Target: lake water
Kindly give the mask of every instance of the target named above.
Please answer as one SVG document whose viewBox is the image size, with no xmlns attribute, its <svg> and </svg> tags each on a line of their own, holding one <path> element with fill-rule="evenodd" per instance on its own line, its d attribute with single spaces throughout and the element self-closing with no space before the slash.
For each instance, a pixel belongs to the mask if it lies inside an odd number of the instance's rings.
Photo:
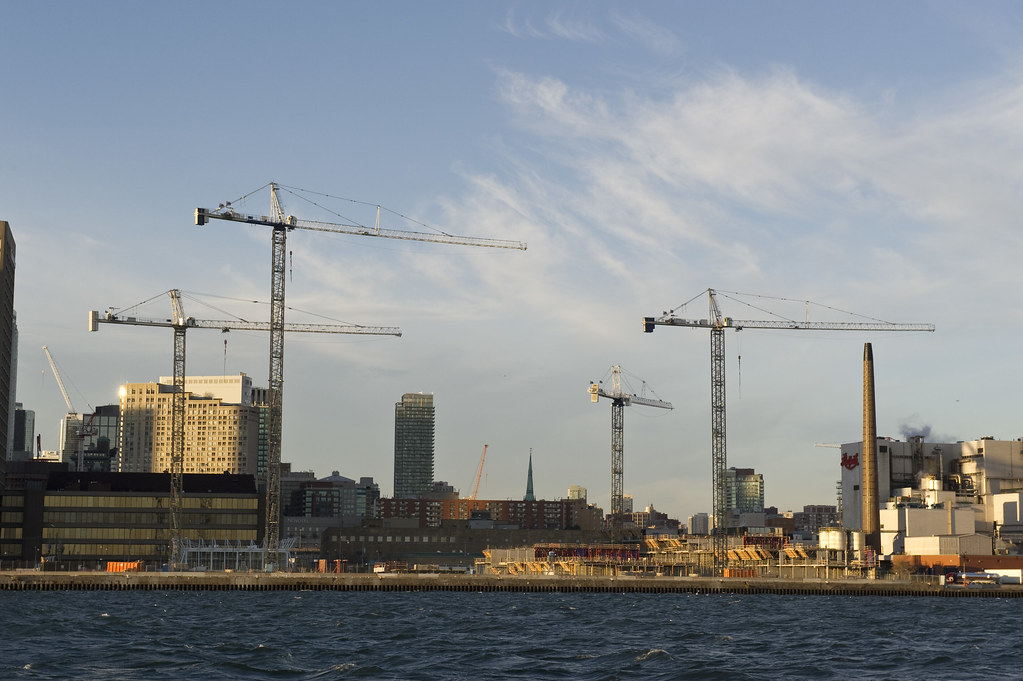
<svg viewBox="0 0 1023 681">
<path fill-rule="evenodd" d="M 118 592 L 1 592 L 0 602 L 0 679 L 523 679 L 640 680 L 737 679 L 1020 679 L 1023 673 L 1023 600 L 691 594 L 555 594 L 428 592 L 214 592 L 126 591 Z"/>
</svg>

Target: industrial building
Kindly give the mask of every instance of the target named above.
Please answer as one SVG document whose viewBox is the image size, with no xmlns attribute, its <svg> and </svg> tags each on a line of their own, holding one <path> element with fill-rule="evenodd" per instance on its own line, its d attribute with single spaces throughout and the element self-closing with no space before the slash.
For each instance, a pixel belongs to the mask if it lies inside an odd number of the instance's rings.
<svg viewBox="0 0 1023 681">
<path fill-rule="evenodd" d="M 320 558 L 332 561 L 340 561 L 348 571 L 364 570 L 375 564 L 400 565 L 400 569 L 438 570 L 453 569 L 465 571 L 470 569 L 490 550 L 496 548 L 508 549 L 552 542 L 579 544 L 597 543 L 606 540 L 606 534 L 602 531 L 538 529 L 524 530 L 475 525 L 466 521 L 452 521 L 441 527 L 404 527 L 400 521 L 383 519 L 358 527 L 328 529 L 323 537 Z"/>
<path fill-rule="evenodd" d="M 1019 553 L 1023 545 L 1023 526 L 1018 509 L 1023 508 L 1023 441 L 1001 441 L 988 437 L 978 440 L 950 443 L 927 443 L 920 437 L 911 437 L 908 442 L 887 438 L 877 438 L 877 496 L 879 505 L 882 554 L 930 555 L 935 551 L 950 551 L 954 555 L 990 555 L 994 553 Z M 860 441 L 842 445 L 842 527 L 855 531 L 861 528 L 862 473 Z"/>
<path fill-rule="evenodd" d="M 405 393 L 395 407 L 394 442 L 394 499 L 416 498 L 426 496 L 433 483 L 434 461 L 435 408 L 432 394 Z"/>
<path fill-rule="evenodd" d="M 186 393 L 185 408 L 183 473 L 225 473 L 256 475 L 260 421 L 260 408 L 250 405 L 225 403 L 221 398 L 200 396 Z M 169 471 L 171 466 L 172 410 L 173 386 L 155 382 L 126 384 L 121 388 L 120 405 L 120 427 L 118 439 L 118 471 L 123 472 L 156 472 Z"/>
<path fill-rule="evenodd" d="M 400 519 L 412 522 L 409 526 L 426 529 L 441 527 L 445 521 L 466 521 L 474 517 L 483 518 L 494 526 L 511 529 L 602 530 L 604 526 L 603 509 L 587 504 L 586 499 L 534 500 L 479 500 L 453 497 L 445 499 L 380 499 L 379 504 L 379 517 L 385 520 Z"/>
<path fill-rule="evenodd" d="M 0 498 L 3 513 L 0 522 L 0 559 L 5 567 L 52 566 L 56 569 L 104 569 L 104 562 L 142 561 L 152 570 L 167 562 L 170 556 L 169 513 L 170 475 L 162 473 L 102 473 L 55 470 L 52 464 L 36 476 L 23 474 L 24 489 L 7 489 Z M 255 544 L 259 538 L 262 505 L 252 475 L 183 475 L 182 540 L 195 544 L 231 543 L 235 546 Z M 35 462 L 19 462 L 25 465 L 39 465 Z"/>
</svg>

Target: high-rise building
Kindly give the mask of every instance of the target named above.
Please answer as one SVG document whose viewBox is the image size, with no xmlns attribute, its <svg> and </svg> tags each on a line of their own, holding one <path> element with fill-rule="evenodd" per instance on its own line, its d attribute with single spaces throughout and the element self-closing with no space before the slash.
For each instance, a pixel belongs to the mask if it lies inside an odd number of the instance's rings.
<svg viewBox="0 0 1023 681">
<path fill-rule="evenodd" d="M 12 451 L 17 459 L 31 459 L 35 450 L 35 411 L 24 409 L 22 403 L 16 403 L 13 434 L 14 432 Z"/>
<path fill-rule="evenodd" d="M 434 447 L 435 411 L 432 394 L 406 393 L 395 406 L 394 473 L 394 498 L 416 498 L 426 495 L 432 487 L 434 471 Z"/>
<path fill-rule="evenodd" d="M 11 431 L 13 427 L 13 405 L 12 392 L 15 380 L 16 326 L 14 307 L 15 279 L 15 242 L 8 222 L 0 220 L 0 446 L 4 446 L 4 455 L 0 457 L 0 465 L 6 460 L 11 441 Z M 0 467 L 0 488 L 3 489 L 3 477 L 4 469 Z"/>
<path fill-rule="evenodd" d="M 256 474 L 259 412 L 257 407 L 225 403 L 216 397 L 199 397 L 186 393 L 185 408 L 183 473 L 221 473 Z M 172 406 L 173 386 L 156 383 L 128 383 L 121 387 L 120 410 L 120 424 L 117 449 L 120 472 L 161 472 L 170 470 L 172 441 Z"/>
<path fill-rule="evenodd" d="M 60 418 L 60 426 L 58 434 L 58 450 L 61 463 L 72 463 L 77 471 L 77 461 L 79 449 L 82 445 L 82 434 L 84 421 L 83 414 L 75 412 L 69 412 Z"/>
<path fill-rule="evenodd" d="M 251 377 L 242 372 L 237 375 L 211 376 L 185 376 L 184 387 L 186 393 L 190 393 L 197 397 L 208 397 L 219 398 L 226 403 L 249 406 L 253 404 L 253 386 Z M 160 377 L 160 384 L 173 385 L 174 377 Z"/>
<path fill-rule="evenodd" d="M 15 410 L 16 408 L 17 386 L 18 348 L 18 337 L 17 316 L 16 311 L 12 311 L 13 319 L 13 325 L 11 342 L 10 381 L 8 388 L 8 434 L 6 446 L 6 458 L 11 459 L 14 449 Z"/>
<path fill-rule="evenodd" d="M 689 533 L 696 535 L 709 535 L 712 525 L 709 514 L 705 513 L 698 513 L 688 517 Z"/>
<path fill-rule="evenodd" d="M 726 489 L 728 509 L 736 513 L 760 513 L 764 511 L 764 483 L 763 474 L 756 473 L 753 468 L 728 468 L 726 475 Z"/>
<path fill-rule="evenodd" d="M 252 403 L 259 411 L 257 470 L 257 477 L 265 482 L 266 465 L 268 456 L 269 412 L 269 390 L 265 388 L 252 388 Z"/>
<path fill-rule="evenodd" d="M 587 498 L 587 488 L 577 485 L 570 485 L 567 492 L 567 499 L 580 499 L 585 501 Z"/>
</svg>

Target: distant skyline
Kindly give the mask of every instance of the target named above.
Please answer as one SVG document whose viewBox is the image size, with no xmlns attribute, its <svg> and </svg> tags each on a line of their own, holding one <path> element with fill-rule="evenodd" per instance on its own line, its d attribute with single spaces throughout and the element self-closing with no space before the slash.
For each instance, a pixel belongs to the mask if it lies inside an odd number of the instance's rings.
<svg viewBox="0 0 1023 681">
<path fill-rule="evenodd" d="M 159 328 L 86 328 L 86 312 L 150 301 L 138 314 L 168 315 L 168 289 L 182 289 L 188 315 L 268 318 L 270 235 L 265 227 L 226 223 L 194 226 L 193 210 L 232 201 L 272 181 L 323 194 L 314 203 L 283 193 L 286 211 L 299 217 L 374 225 L 378 203 L 386 227 L 524 241 L 525 253 L 295 231 L 288 236 L 287 322 L 342 322 L 401 327 L 402 337 L 289 337 L 286 343 L 282 458 L 299 470 L 372 477 L 392 490 L 394 405 L 406 392 L 432 392 L 436 411 L 435 477 L 470 493 L 482 446 L 489 444 L 479 497 L 520 499 L 531 449 L 536 497 L 563 498 L 572 484 L 586 487 L 591 502 L 610 509 L 610 428 L 608 408 L 588 402 L 587 387 L 620 363 L 637 393 L 645 384 L 674 410 L 630 409 L 625 414 L 624 492 L 677 518 L 710 511 L 709 338 L 699 329 L 641 330 L 641 319 L 690 302 L 680 314 L 704 318 L 706 288 L 745 293 L 722 301 L 726 316 L 846 319 L 839 310 L 888 321 L 934 323 L 935 334 L 744 331 L 726 334 L 728 465 L 764 473 L 766 505 L 797 511 L 807 504 L 834 504 L 840 452 L 814 445 L 860 440 L 862 343 L 873 343 L 879 435 L 896 437 L 927 430 L 935 441 L 1023 437 L 1015 386 L 1023 379 L 1020 354 L 1023 150 L 1023 7 L 1014 2 L 788 3 L 296 2 L 5 2 L 0 152 L 0 219 L 9 221 L 18 247 L 16 306 L 20 341 L 17 400 L 34 411 L 45 449 L 56 449 L 59 418 L 67 411 L 40 347 L 50 347 L 78 409 L 116 402 L 118 386 L 171 373 L 172 334 Z M 188 374 L 246 373 L 266 386 L 268 342 L 264 333 L 197 330 L 188 334 Z M 245 211 L 270 211 L 263 191 L 244 202 Z"/>
</svg>

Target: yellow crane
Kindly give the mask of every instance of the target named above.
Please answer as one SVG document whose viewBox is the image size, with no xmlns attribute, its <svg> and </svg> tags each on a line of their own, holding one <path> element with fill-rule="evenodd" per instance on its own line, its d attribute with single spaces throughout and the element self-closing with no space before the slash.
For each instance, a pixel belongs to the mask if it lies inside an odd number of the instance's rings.
<svg viewBox="0 0 1023 681">
<path fill-rule="evenodd" d="M 201 226 L 214 219 L 271 227 L 272 246 L 269 374 L 268 385 L 268 428 L 266 528 L 266 551 L 276 558 L 279 542 L 279 513 L 281 425 L 283 390 L 285 287 L 286 241 L 288 232 L 299 229 L 350 235 L 492 248 L 526 250 L 526 244 L 522 242 L 452 235 L 444 233 L 428 233 L 380 228 L 378 206 L 375 227 L 353 224 L 342 224 L 299 219 L 283 211 L 278 194 L 280 189 L 291 190 L 272 182 L 234 201 L 236 203 L 268 187 L 270 191 L 270 215 L 252 215 L 235 211 L 231 202 L 220 204 L 217 209 L 196 208 L 195 213 L 195 224 Z"/>
<path fill-rule="evenodd" d="M 469 502 L 467 512 L 470 517 L 475 505 L 474 503 L 476 499 L 481 478 L 483 472 L 488 445 L 484 444 L 481 456 L 475 476 L 472 494 L 469 498 Z"/>
<path fill-rule="evenodd" d="M 602 382 L 591 382 L 588 391 L 591 397 L 591 403 L 597 403 L 600 397 L 612 399 L 611 420 L 611 508 L 609 518 L 609 531 L 611 542 L 616 543 L 621 541 L 624 506 L 623 474 L 624 470 L 624 407 L 635 404 L 666 409 L 673 409 L 671 403 L 627 392 L 622 386 L 622 370 L 620 364 L 611 367 L 611 388 L 605 388 Z"/>
<path fill-rule="evenodd" d="M 922 323 L 894 323 L 878 320 L 867 322 L 827 322 L 801 321 L 783 318 L 768 320 L 740 320 L 722 315 L 717 299 L 718 290 L 708 289 L 709 317 L 704 319 L 689 319 L 677 317 L 674 310 L 665 312 L 659 317 L 643 317 L 643 332 L 652 333 L 657 325 L 709 329 L 711 338 L 711 370 L 712 504 L 715 522 L 712 541 L 715 555 L 715 569 L 719 569 L 726 545 L 727 493 L 726 416 L 725 383 L 725 351 L 724 330 L 729 329 L 739 331 L 745 328 L 783 330 L 851 331 L 935 331 L 934 325 Z M 683 307 L 704 294 L 702 293 L 678 307 Z"/>
<path fill-rule="evenodd" d="M 173 391 L 172 396 L 170 490 L 170 520 L 171 550 L 170 563 L 173 568 L 180 564 L 182 531 L 182 500 L 183 490 L 185 379 L 185 341 L 186 331 L 191 328 L 217 329 L 222 331 L 235 330 L 247 330 L 266 331 L 271 327 L 268 322 L 252 322 L 244 320 L 201 320 L 185 315 L 179 289 L 173 289 L 167 292 L 171 298 L 172 316 L 168 319 L 147 318 L 108 309 L 103 315 L 94 310 L 89 312 L 89 332 L 98 331 L 99 323 L 171 328 L 174 332 Z M 380 327 L 351 325 L 285 324 L 283 330 L 291 332 L 401 336 L 401 330 L 395 327 Z M 140 304 L 126 309 L 136 309 Z"/>
</svg>

